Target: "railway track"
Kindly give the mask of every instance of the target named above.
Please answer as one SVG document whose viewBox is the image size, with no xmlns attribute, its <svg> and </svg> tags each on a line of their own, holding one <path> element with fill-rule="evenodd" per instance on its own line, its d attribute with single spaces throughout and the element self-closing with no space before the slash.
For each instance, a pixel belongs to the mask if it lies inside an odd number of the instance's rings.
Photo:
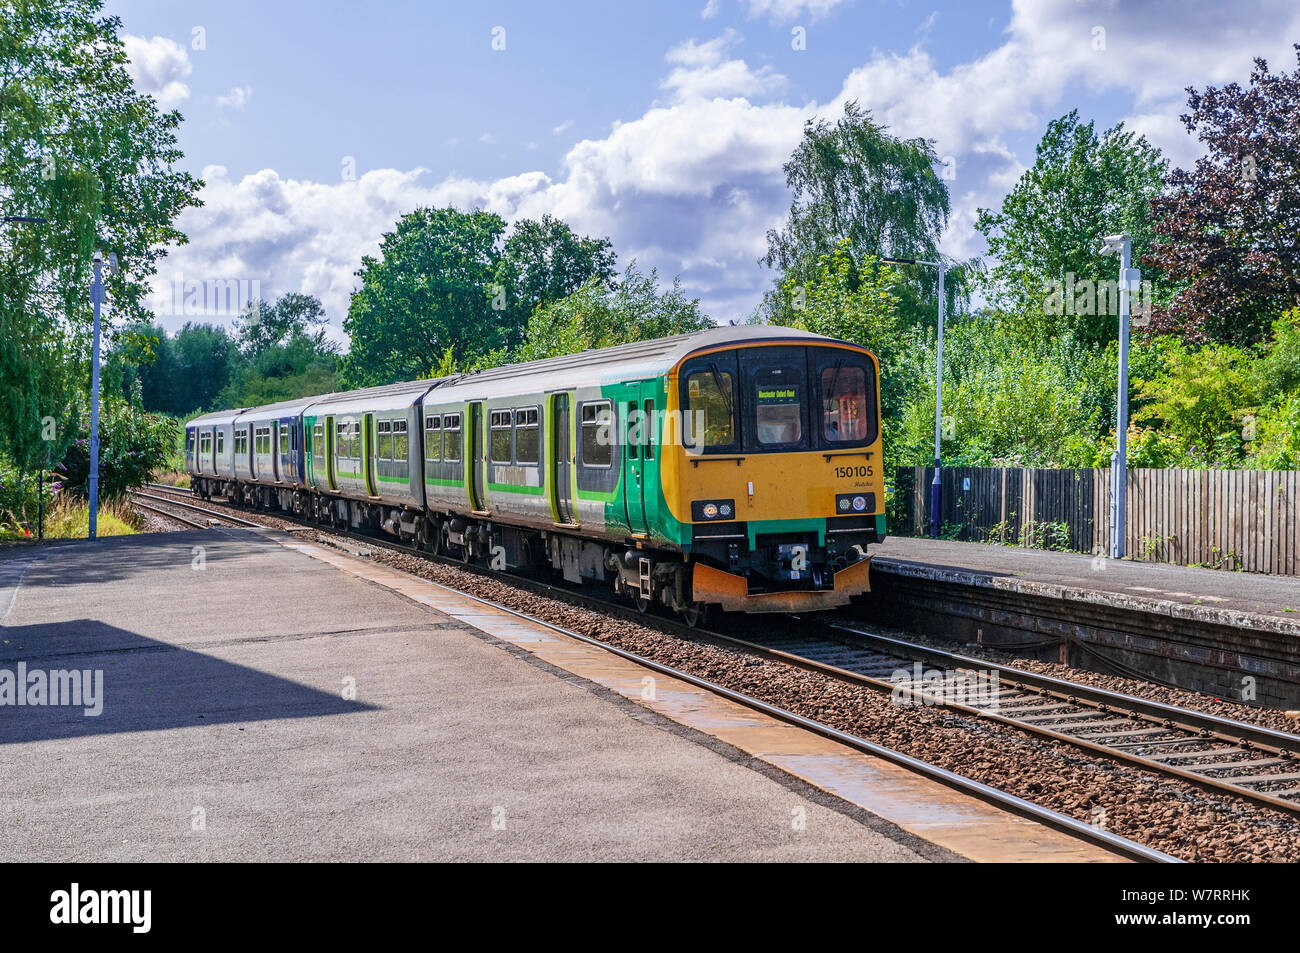
<svg viewBox="0 0 1300 953">
<path fill-rule="evenodd" d="M 749 625 L 744 638 L 722 631 L 694 628 L 672 619 L 639 612 L 617 601 L 526 576 L 497 572 L 373 536 L 332 529 L 276 513 L 276 517 L 361 543 L 425 558 L 530 589 L 542 595 L 635 620 L 680 638 L 712 642 L 888 693 L 902 704 L 938 706 L 1078 747 L 1089 752 L 1294 814 L 1300 814 L 1300 737 L 1273 730 L 912 643 L 866 631 L 840 620 L 828 621 L 813 617 L 783 617 L 795 624 L 766 637 Z M 160 487 L 176 494 L 189 491 Z"/>
<path fill-rule="evenodd" d="M 219 524 L 244 527 L 260 527 L 262 524 L 196 505 L 182 500 L 137 491 L 132 494 L 133 505 L 193 528 L 206 529 L 212 526 L 212 522 L 201 522 L 189 516 L 181 515 L 156 505 L 160 503 L 168 507 L 174 507 L 205 516 L 210 520 L 218 520 Z M 189 491 L 157 484 L 146 484 L 151 487 L 189 495 Z"/>
</svg>

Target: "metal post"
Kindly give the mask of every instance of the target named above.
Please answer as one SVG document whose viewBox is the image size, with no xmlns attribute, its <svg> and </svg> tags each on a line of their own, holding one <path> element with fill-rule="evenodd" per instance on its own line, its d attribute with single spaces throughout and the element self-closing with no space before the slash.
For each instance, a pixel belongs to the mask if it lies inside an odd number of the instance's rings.
<svg viewBox="0 0 1300 953">
<path fill-rule="evenodd" d="M 931 517 L 930 522 L 930 536 L 937 539 L 940 535 L 942 500 L 941 466 L 943 355 L 943 345 L 945 314 L 945 295 L 944 288 L 945 266 L 942 259 L 938 262 L 939 283 L 938 288 L 938 327 L 936 369 L 935 470 L 930 492 Z"/>
<path fill-rule="evenodd" d="M 102 279 L 102 254 L 96 250 L 93 259 L 93 269 L 94 275 L 91 292 L 93 315 L 90 456 L 88 481 L 89 494 L 88 539 L 95 540 L 97 535 L 99 441 L 99 388 L 100 324 L 101 304 L 105 297 Z"/>
<path fill-rule="evenodd" d="M 1111 544 L 1110 549 L 1111 558 L 1119 559 L 1125 557 L 1126 511 L 1128 402 L 1128 370 L 1130 326 L 1129 273 L 1131 262 L 1131 240 L 1124 236 L 1120 250 L 1119 313 L 1119 358 L 1117 404 L 1117 444 L 1112 466 Z"/>
<path fill-rule="evenodd" d="M 44 477 L 44 464 L 39 468 L 38 485 L 38 541 L 43 541 L 43 499 Z"/>
</svg>

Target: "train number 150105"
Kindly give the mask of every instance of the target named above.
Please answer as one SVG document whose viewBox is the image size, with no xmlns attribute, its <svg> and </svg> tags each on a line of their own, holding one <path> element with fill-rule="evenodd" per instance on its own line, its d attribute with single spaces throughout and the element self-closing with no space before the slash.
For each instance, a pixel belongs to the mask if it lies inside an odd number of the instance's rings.
<svg viewBox="0 0 1300 953">
<path fill-rule="evenodd" d="M 874 476 L 874 469 L 873 465 L 858 465 L 856 466 L 837 466 L 835 469 L 835 475 L 837 479 L 842 479 L 858 477 L 870 477 Z"/>
</svg>

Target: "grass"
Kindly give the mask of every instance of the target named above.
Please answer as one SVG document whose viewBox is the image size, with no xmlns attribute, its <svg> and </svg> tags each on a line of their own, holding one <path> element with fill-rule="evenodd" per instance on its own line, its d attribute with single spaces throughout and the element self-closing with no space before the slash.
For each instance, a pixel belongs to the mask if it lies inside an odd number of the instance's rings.
<svg viewBox="0 0 1300 953">
<path fill-rule="evenodd" d="M 45 537 L 52 539 L 84 539 L 88 536 L 89 508 L 87 503 L 71 500 L 57 500 L 45 514 Z M 114 536 L 135 534 L 141 530 L 140 520 L 124 499 L 103 503 L 98 509 L 97 536 Z"/>
<path fill-rule="evenodd" d="M 184 471 L 178 470 L 171 471 L 156 471 L 153 475 L 153 482 L 177 487 L 190 488 L 190 475 Z"/>
</svg>

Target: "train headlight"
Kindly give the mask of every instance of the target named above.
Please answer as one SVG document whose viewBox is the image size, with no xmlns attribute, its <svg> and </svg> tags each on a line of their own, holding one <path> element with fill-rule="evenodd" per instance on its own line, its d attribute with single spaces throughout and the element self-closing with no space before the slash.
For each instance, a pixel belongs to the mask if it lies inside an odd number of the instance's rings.
<svg viewBox="0 0 1300 953">
<path fill-rule="evenodd" d="M 695 521 L 709 521 L 721 519 L 731 519 L 734 514 L 734 499 L 724 500 L 699 500 L 691 502 L 691 518 Z"/>
<path fill-rule="evenodd" d="M 843 512 L 847 512 L 849 510 L 851 503 L 849 497 L 841 497 L 838 501 L 838 509 Z"/>
<path fill-rule="evenodd" d="M 860 495 L 853 497 L 852 504 L 854 511 L 861 512 L 866 509 L 866 500 L 864 496 Z"/>
</svg>

